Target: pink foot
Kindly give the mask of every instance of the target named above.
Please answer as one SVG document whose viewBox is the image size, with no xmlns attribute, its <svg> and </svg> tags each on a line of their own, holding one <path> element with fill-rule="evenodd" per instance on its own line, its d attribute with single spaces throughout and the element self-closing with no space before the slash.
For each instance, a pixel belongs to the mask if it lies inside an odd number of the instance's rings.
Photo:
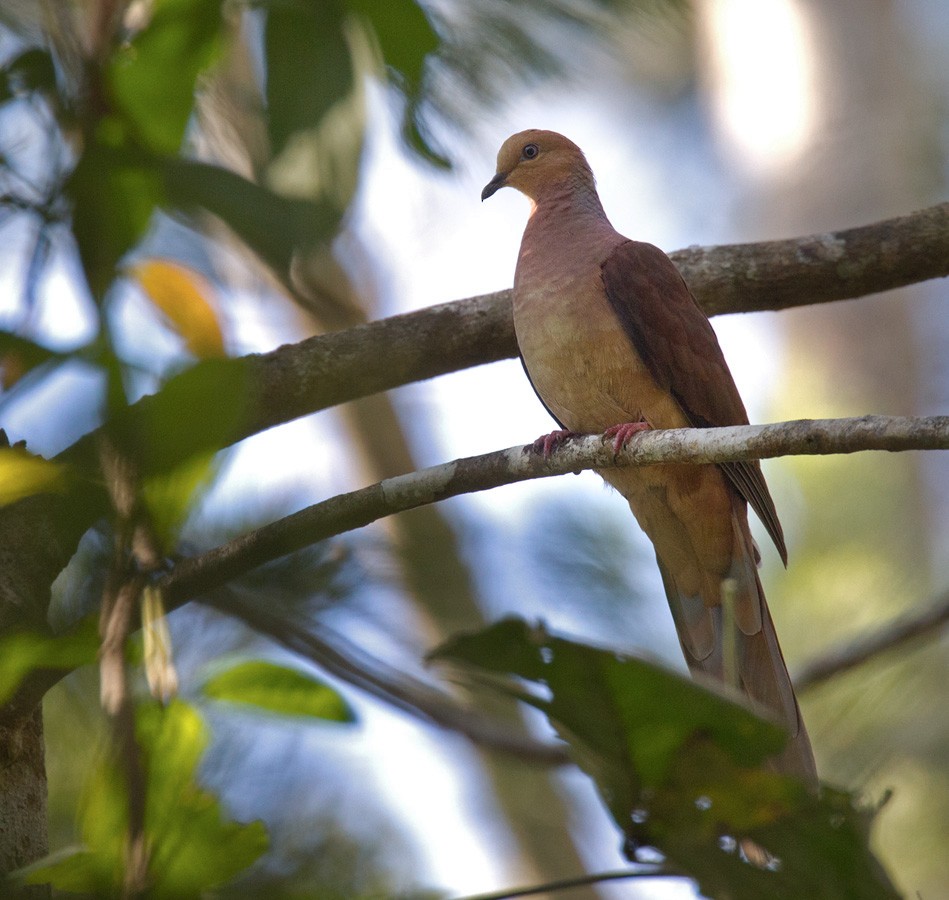
<svg viewBox="0 0 949 900">
<path fill-rule="evenodd" d="M 549 458 L 552 452 L 558 448 L 569 439 L 576 436 L 576 433 L 568 430 L 555 430 L 548 434 L 541 436 L 528 446 L 534 453 L 542 453 L 545 459 Z"/>
<path fill-rule="evenodd" d="M 609 438 L 613 439 L 614 454 L 618 455 L 622 449 L 626 446 L 631 438 L 636 434 L 650 429 L 650 425 L 644 419 L 637 422 L 629 422 L 616 425 L 606 429 L 603 434 L 604 438 Z"/>
</svg>

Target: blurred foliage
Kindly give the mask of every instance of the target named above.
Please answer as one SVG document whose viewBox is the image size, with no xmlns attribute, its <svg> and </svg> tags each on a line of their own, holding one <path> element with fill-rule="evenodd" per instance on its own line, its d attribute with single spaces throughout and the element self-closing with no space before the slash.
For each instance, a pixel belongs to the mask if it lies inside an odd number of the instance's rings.
<svg viewBox="0 0 949 900">
<path fill-rule="evenodd" d="M 922 454 L 862 454 L 852 457 L 781 459 L 779 484 L 792 485 L 793 492 L 778 508 L 797 513 L 790 532 L 793 543 L 791 566 L 766 586 L 774 610 L 787 612 L 777 625 L 787 657 L 819 656 L 930 603 L 944 590 L 939 568 L 944 541 L 939 524 L 941 499 L 923 473 L 942 464 Z M 907 896 L 939 894 L 949 878 L 949 863 L 932 848 L 949 840 L 949 729 L 943 713 L 947 644 L 941 639 L 898 648 L 802 693 L 800 700 L 822 771 L 839 783 L 858 787 L 870 795 L 892 790 L 893 797 L 874 830 L 876 847 Z M 861 300 L 850 321 L 828 310 L 797 326 L 797 341 L 786 350 L 774 419 L 790 419 L 802 415 L 802 397 L 808 417 L 843 416 L 868 412 L 921 413 L 919 394 L 903 396 L 902 407 L 874 381 L 886 382 L 894 394 L 906 382 L 905 370 L 920 374 L 919 391 L 945 391 L 945 380 L 927 362 L 924 341 L 911 348 L 885 312 L 908 300 L 907 312 L 915 311 L 917 340 L 927 329 L 926 286 L 918 286 L 911 297 L 890 296 Z M 892 346 L 888 357 L 866 342 L 854 323 L 859 318 L 869 330 L 875 320 L 880 341 Z M 867 165 L 863 177 L 875 186 L 877 170 Z M 849 89 L 861 93 L 863 77 Z"/>
<path fill-rule="evenodd" d="M 179 150 L 194 104 L 195 83 L 198 76 L 212 64 L 221 50 L 222 38 L 221 3 L 217 0 L 160 0 L 152 9 L 148 23 L 111 52 L 104 74 L 111 108 L 96 124 L 96 130 L 105 143 L 115 141 L 118 146 L 138 146 L 160 154 L 175 154 Z"/>
<path fill-rule="evenodd" d="M 23 680 L 32 670 L 42 668 L 75 668 L 95 661 L 99 647 L 99 639 L 95 622 L 88 617 L 67 633 L 54 636 L 27 631 L 13 633 L 0 637 L 0 703 L 4 703 L 10 699 Z"/>
<path fill-rule="evenodd" d="M 337 785 L 330 730 L 319 742 L 328 747 L 313 760 L 311 726 L 352 722 L 355 712 L 336 690 L 283 656 L 273 661 L 274 645 L 233 618 L 206 606 L 193 604 L 169 616 L 170 640 L 182 693 L 212 728 L 213 744 L 195 773 L 201 790 L 224 797 L 229 815 L 243 821 L 242 807 L 263 805 L 271 850 L 220 895 L 225 896 L 297 896 L 388 897 L 396 868 L 403 884 L 411 884 L 409 848 L 391 852 L 403 838 L 377 809 L 366 809 L 361 818 L 374 821 L 369 833 L 353 827 L 350 812 L 334 811 L 332 798 L 325 796 L 327 785 Z M 89 772 L 99 770 L 109 725 L 97 706 L 95 670 L 86 665 L 52 690 L 46 704 L 53 846 L 68 847 L 87 842 L 81 819 L 75 826 L 76 807 L 84 808 L 89 789 Z M 228 585 L 222 605 L 256 604 L 306 626 L 323 608 L 338 612 L 354 602 L 356 586 L 367 584 L 367 575 L 354 555 L 340 546 L 318 545 L 273 562 Z M 57 604 L 88 608 L 102 592 L 99 576 L 109 557 L 109 541 L 92 535 L 82 544 L 80 566 L 71 566 L 57 588 Z M 287 511 L 273 508 L 253 519 L 189 523 L 184 537 L 216 543 Z M 83 656 L 50 659 L 50 664 L 77 665 L 94 661 L 99 643 L 93 620 L 84 622 Z M 341 801 L 346 810 L 375 801 L 369 789 L 355 798 L 351 789 Z M 128 652 L 136 664 L 142 654 L 139 640 L 133 640 Z M 293 760 L 285 758 L 283 744 L 293 748 Z M 384 834 L 386 848 L 374 845 Z M 177 766 L 175 756 L 162 759 Z"/>
<path fill-rule="evenodd" d="M 165 706 L 154 703 L 137 704 L 137 736 L 147 774 L 145 828 L 149 848 L 148 895 L 167 899 L 200 895 L 203 891 L 225 882 L 255 861 L 267 848 L 266 830 L 260 822 L 244 825 L 224 821 L 218 801 L 195 783 L 195 772 L 208 740 L 208 733 L 197 711 L 179 700 Z M 81 815 L 82 848 L 59 852 L 19 873 L 29 883 L 49 883 L 61 890 L 103 897 L 121 895 L 127 830 L 128 800 L 122 770 L 115 759 L 105 758 L 90 778 Z M 224 845 L 228 853 L 219 852 Z"/>
<path fill-rule="evenodd" d="M 50 462 L 19 448 L 0 448 L 0 506 L 12 503 L 19 499 L 40 493 L 60 492 L 65 489 L 68 469 L 61 464 Z"/>
<path fill-rule="evenodd" d="M 869 815 L 848 795 L 824 786 L 818 799 L 802 783 L 762 768 L 762 763 L 781 748 L 787 738 L 778 726 L 753 715 L 745 705 L 691 680 L 635 658 L 567 640 L 518 619 L 507 619 L 481 632 L 455 638 L 433 652 L 433 659 L 463 664 L 475 680 L 485 680 L 545 713 L 581 768 L 592 777 L 635 862 L 643 847 L 658 850 L 668 862 L 670 872 L 691 877 L 708 897 L 837 898 L 893 898 L 899 896 L 867 846 Z M 763 868 L 742 860 L 737 849 L 749 840 L 775 858 Z M 498 681 L 496 676 L 516 676 L 528 684 Z"/>
<path fill-rule="evenodd" d="M 457 106 L 462 103 L 480 103 L 486 109 L 499 104 L 509 95 L 512 84 L 536 83 L 547 78 L 567 75 L 583 77 L 592 46 L 594 55 L 617 51 L 614 41 L 628 39 L 619 26 L 630 17 L 643 32 L 670 23 L 680 26 L 691 14 L 691 0 L 519 0 L 481 0 L 477 3 L 451 3 L 438 5 L 445 45 L 438 59 L 440 79 L 428 101 L 452 121 L 466 121 Z"/>
<path fill-rule="evenodd" d="M 293 810 L 290 823 L 280 832 L 272 828 L 272 853 L 259 865 L 252 868 L 247 874 L 216 893 L 218 897 L 236 900 L 273 900 L 315 898 L 322 900 L 377 900 L 396 896 L 401 900 L 435 900 L 446 897 L 444 893 L 411 887 L 410 867 L 404 864 L 413 857 L 404 832 L 394 823 L 378 821 L 372 810 L 362 808 L 363 828 L 351 834 L 339 825 L 359 803 L 350 791 L 332 799 L 321 796 L 322 811 L 314 816 L 298 809 Z M 400 858 L 402 865 L 393 863 Z"/>
</svg>

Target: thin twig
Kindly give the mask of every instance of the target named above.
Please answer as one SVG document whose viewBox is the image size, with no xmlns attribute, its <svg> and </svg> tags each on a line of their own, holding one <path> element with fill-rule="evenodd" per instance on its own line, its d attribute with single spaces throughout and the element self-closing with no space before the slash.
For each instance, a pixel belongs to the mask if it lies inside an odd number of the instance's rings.
<svg viewBox="0 0 949 900">
<path fill-rule="evenodd" d="M 857 667 L 881 655 L 919 639 L 934 637 L 949 624 L 949 592 L 945 592 L 926 608 L 901 615 L 872 633 L 864 635 L 835 647 L 805 664 L 797 672 L 793 680 L 797 690 L 806 690 L 824 682 L 834 676 Z"/>
<path fill-rule="evenodd" d="M 559 880 L 522 888 L 509 889 L 458 898 L 458 900 L 506 900 L 555 892 L 611 881 L 635 879 L 669 877 L 683 877 L 678 873 L 659 866 L 648 870 L 618 870 Z"/>
<path fill-rule="evenodd" d="M 358 528 L 389 515 L 465 493 L 480 491 L 519 481 L 617 465 L 647 465 L 662 462 L 708 463 L 792 455 L 847 453 L 868 450 L 949 449 L 949 417 L 914 418 L 870 416 L 855 419 L 805 420 L 775 424 L 708 429 L 663 430 L 641 434 L 615 457 L 610 443 L 595 435 L 574 439 L 546 458 L 518 447 L 459 460 L 385 480 L 371 486 L 323 501 L 233 540 L 198 557 L 185 560 L 163 579 L 162 588 L 170 608 L 212 589 L 264 563 L 340 533 Z"/>
<path fill-rule="evenodd" d="M 201 601 L 222 612 L 240 619 L 257 632 L 269 637 L 302 658 L 314 663 L 327 672 L 394 707 L 426 722 L 459 733 L 477 745 L 532 763 L 556 767 L 571 761 L 563 744 L 544 742 L 516 734 L 504 723 L 463 706 L 448 694 L 428 684 L 390 667 L 354 645 L 341 635 L 311 622 L 302 625 L 243 600 L 230 591 L 216 593 Z"/>
</svg>

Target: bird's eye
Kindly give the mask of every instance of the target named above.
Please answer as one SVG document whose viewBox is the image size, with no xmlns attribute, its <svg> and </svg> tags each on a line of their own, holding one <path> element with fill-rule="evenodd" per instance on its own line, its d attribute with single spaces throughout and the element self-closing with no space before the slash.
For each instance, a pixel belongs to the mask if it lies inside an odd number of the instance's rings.
<svg viewBox="0 0 949 900">
<path fill-rule="evenodd" d="M 539 147 L 533 143 L 529 143 L 522 149 L 522 158 L 529 160 L 534 159 L 539 153 Z"/>
</svg>

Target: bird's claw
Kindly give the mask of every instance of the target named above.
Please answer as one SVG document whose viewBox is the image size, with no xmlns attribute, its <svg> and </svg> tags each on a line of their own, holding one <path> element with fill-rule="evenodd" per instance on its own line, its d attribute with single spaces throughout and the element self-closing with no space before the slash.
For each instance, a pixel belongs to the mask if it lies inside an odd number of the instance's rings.
<svg viewBox="0 0 949 900">
<path fill-rule="evenodd" d="M 549 458 L 553 451 L 560 447 L 569 439 L 577 435 L 576 433 L 568 430 L 555 430 L 536 439 L 532 444 L 528 445 L 531 450 L 536 453 L 542 453 L 545 459 Z"/>
<path fill-rule="evenodd" d="M 628 443 L 631 438 L 636 434 L 649 429 L 650 425 L 644 420 L 639 421 L 623 423 L 612 426 L 606 429 L 603 434 L 604 438 L 612 439 L 614 452 L 617 456 Z"/>
</svg>

